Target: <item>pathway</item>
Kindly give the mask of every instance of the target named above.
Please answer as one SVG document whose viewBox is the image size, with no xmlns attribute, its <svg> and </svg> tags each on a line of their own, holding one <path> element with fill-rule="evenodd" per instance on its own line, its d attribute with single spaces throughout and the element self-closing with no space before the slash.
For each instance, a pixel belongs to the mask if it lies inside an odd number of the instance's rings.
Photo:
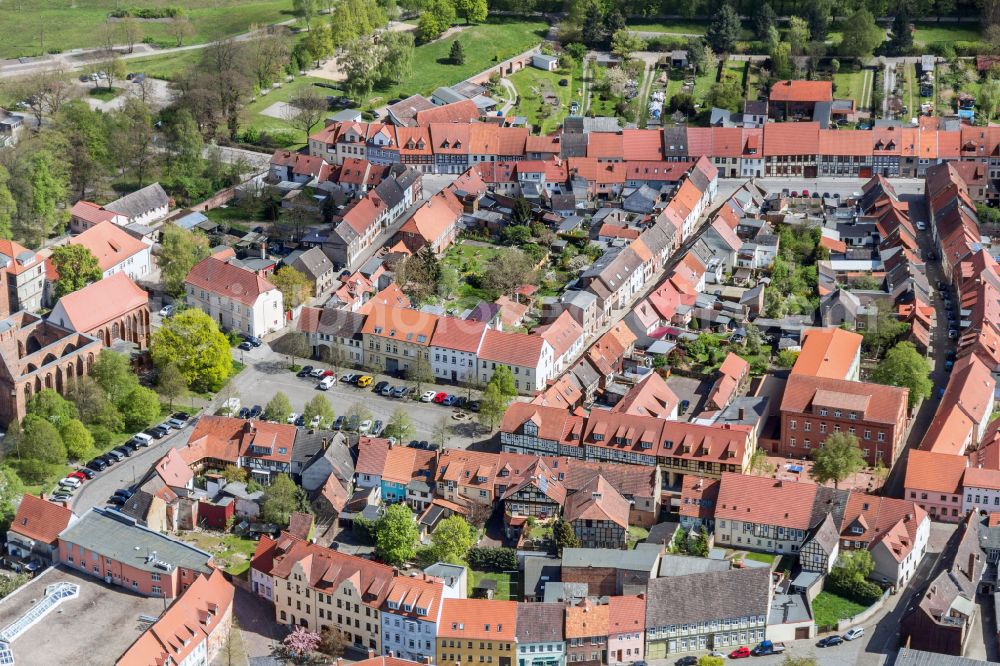
<svg viewBox="0 0 1000 666">
<path fill-rule="evenodd" d="M 501 115 L 506 116 L 512 108 L 516 105 L 518 98 L 518 92 L 515 86 L 507 77 L 500 78 L 500 84 L 509 95 L 508 100 L 501 108 Z"/>
</svg>

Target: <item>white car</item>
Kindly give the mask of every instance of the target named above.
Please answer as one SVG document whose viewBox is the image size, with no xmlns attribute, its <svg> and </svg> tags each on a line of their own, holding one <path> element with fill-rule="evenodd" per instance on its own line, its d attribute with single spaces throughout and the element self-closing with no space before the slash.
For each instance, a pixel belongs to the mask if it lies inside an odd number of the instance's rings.
<svg viewBox="0 0 1000 666">
<path fill-rule="evenodd" d="M 309 424 L 311 428 L 315 428 L 319 426 L 321 421 L 321 417 L 319 415 L 315 415 L 311 420 Z"/>
<path fill-rule="evenodd" d="M 324 377 L 318 384 L 317 388 L 321 390 L 327 390 L 332 387 L 336 380 L 334 377 Z"/>
<path fill-rule="evenodd" d="M 159 311 L 159 315 L 164 317 L 168 317 L 174 314 L 175 309 L 173 304 L 167 304 Z"/>
<path fill-rule="evenodd" d="M 73 477 L 68 477 L 59 481 L 58 485 L 74 489 L 74 490 L 80 487 L 81 483 L 80 479 Z"/>
<path fill-rule="evenodd" d="M 422 402 L 431 402 L 437 393 L 436 391 L 432 390 L 428 390 L 421 395 L 420 400 Z"/>
<path fill-rule="evenodd" d="M 324 368 L 314 368 L 310 373 L 311 377 L 318 378 L 323 377 L 324 373 L 326 372 Z"/>
<path fill-rule="evenodd" d="M 290 424 L 294 424 L 296 420 L 299 416 L 299 414 L 295 412 L 291 412 L 287 418 L 287 423 Z"/>
<path fill-rule="evenodd" d="M 863 627 L 856 627 L 849 629 L 843 636 L 844 641 L 852 641 L 859 638 L 863 637 L 865 635 L 865 631 Z"/>
<path fill-rule="evenodd" d="M 371 420 L 365 420 L 360 423 L 359 429 L 359 434 L 367 434 L 371 430 L 373 423 Z"/>
</svg>

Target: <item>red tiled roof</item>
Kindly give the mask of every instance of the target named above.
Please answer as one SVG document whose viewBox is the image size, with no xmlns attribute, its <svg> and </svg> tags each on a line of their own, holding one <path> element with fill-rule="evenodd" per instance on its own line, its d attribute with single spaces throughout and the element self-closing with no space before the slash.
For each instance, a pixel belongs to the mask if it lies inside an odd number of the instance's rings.
<svg viewBox="0 0 1000 666">
<path fill-rule="evenodd" d="M 69 240 L 70 245 L 81 245 L 89 249 L 97 259 L 102 271 L 106 271 L 149 247 L 146 244 L 130 235 L 120 227 L 110 222 L 101 222 Z M 0 247 L 0 253 L 4 248 Z"/>
<path fill-rule="evenodd" d="M 435 315 L 411 309 L 378 304 L 369 311 L 361 333 L 423 346 L 429 346 L 436 325 L 439 318 Z"/>
<path fill-rule="evenodd" d="M 573 318 L 569 312 L 564 310 L 551 324 L 535 329 L 534 334 L 539 335 L 551 345 L 554 351 L 554 357 L 559 358 L 569 351 L 583 336 L 583 329 Z"/>
<path fill-rule="evenodd" d="M 568 522 L 579 520 L 609 521 L 627 529 L 630 508 L 630 504 L 602 475 L 597 475 L 586 485 L 575 492 L 567 498 L 562 517 Z"/>
<path fill-rule="evenodd" d="M 505 332 L 489 329 L 485 334 L 479 354 L 480 359 L 515 366 L 536 368 L 546 341 L 541 336 L 512 332 Z"/>
<path fill-rule="evenodd" d="M 471 640 L 490 640 L 507 642 L 515 641 L 516 632 L 517 602 L 481 599 L 445 599 L 442 606 L 441 618 L 437 632 L 438 638 L 451 638 Z"/>
<path fill-rule="evenodd" d="M 113 221 L 117 214 L 107 210 L 99 205 L 91 202 L 80 200 L 72 207 L 70 212 L 71 216 L 92 224 L 96 224 L 105 221 Z"/>
<path fill-rule="evenodd" d="M 782 80 L 774 83 L 771 88 L 769 98 L 770 102 L 830 102 L 833 98 L 832 81 L 783 80 Z"/>
<path fill-rule="evenodd" d="M 148 304 L 148 294 L 134 283 L 125 272 L 118 272 L 64 296 L 58 301 L 52 313 L 61 325 L 71 326 L 74 331 L 89 332 L 136 309 Z M 61 315 L 65 315 L 67 322 L 63 324 Z"/>
<path fill-rule="evenodd" d="M 850 373 L 859 352 L 863 336 L 840 328 L 814 328 L 803 331 L 802 349 L 792 369 L 792 374 L 798 374 L 839 379 L 846 379 Z"/>
<path fill-rule="evenodd" d="M 188 274 L 185 281 L 195 287 L 247 305 L 252 306 L 262 294 L 277 289 L 274 285 L 256 273 L 214 258 L 208 257 L 194 266 Z"/>
<path fill-rule="evenodd" d="M 480 113 L 475 103 L 471 100 L 463 100 L 429 109 L 417 111 L 414 117 L 417 125 L 427 125 L 444 123 L 455 124 L 463 124 L 467 127 L 470 122 L 480 119 Z"/>
<path fill-rule="evenodd" d="M 609 598 L 609 623 L 608 630 L 610 635 L 629 633 L 643 632 L 645 628 L 645 620 L 646 604 L 644 595 L 620 595 Z"/>
<path fill-rule="evenodd" d="M 20 505 L 9 529 L 17 534 L 33 540 L 48 544 L 55 544 L 58 540 L 58 536 L 68 525 L 73 516 L 72 511 L 64 506 L 51 502 L 26 493 L 22 498 Z"/>
<path fill-rule="evenodd" d="M 763 156 L 816 155 L 819 151 L 819 124 L 814 122 L 785 122 L 783 123 L 767 123 L 764 128 L 764 146 Z"/>
<path fill-rule="evenodd" d="M 811 483 L 790 481 L 725 472 L 721 478 L 715 516 L 716 520 L 735 520 L 803 530 L 809 529 L 817 486 Z"/>
<path fill-rule="evenodd" d="M 781 402 L 781 412 L 804 413 L 815 400 L 823 400 L 826 406 L 835 407 L 841 406 L 845 409 L 860 412 L 863 419 L 872 422 L 887 424 L 896 424 L 901 415 L 906 414 L 908 390 L 898 387 L 797 374 L 793 373 L 789 376 Z"/>
</svg>

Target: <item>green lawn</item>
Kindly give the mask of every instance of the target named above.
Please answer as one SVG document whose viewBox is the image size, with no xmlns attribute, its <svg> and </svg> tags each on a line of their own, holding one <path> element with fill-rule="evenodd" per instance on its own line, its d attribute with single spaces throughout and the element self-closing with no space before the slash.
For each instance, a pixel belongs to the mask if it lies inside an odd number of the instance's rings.
<svg viewBox="0 0 1000 666">
<path fill-rule="evenodd" d="M 831 593 L 824 591 L 819 593 L 813 602 L 814 622 L 820 627 L 836 625 L 839 620 L 849 618 L 865 610 L 865 606 Z"/>
<path fill-rule="evenodd" d="M 123 91 L 122 88 L 113 87 L 109 90 L 107 87 L 102 85 L 96 88 L 91 88 L 88 92 L 89 96 L 104 101 L 109 101 L 120 95 Z"/>
<path fill-rule="evenodd" d="M 638 526 L 629 526 L 627 530 L 627 540 L 630 548 L 634 548 L 638 543 L 642 542 L 647 538 L 649 533 L 648 529 Z"/>
<path fill-rule="evenodd" d="M 855 72 L 839 72 L 833 75 L 834 87 L 834 96 L 837 98 L 851 98 L 855 100 L 855 104 L 858 109 L 864 108 L 864 102 L 867 94 L 865 82 L 865 72 L 862 70 Z"/>
<path fill-rule="evenodd" d="M 915 116 L 919 115 L 919 83 L 916 77 L 915 63 L 904 63 L 903 103 L 908 107 L 908 116 Z"/>
<path fill-rule="evenodd" d="M 181 535 L 181 539 L 201 549 L 211 553 L 215 556 L 215 561 L 227 572 L 238 577 L 249 569 L 250 561 L 256 548 L 257 542 L 231 533 L 224 534 L 216 532 L 186 532 Z"/>
<path fill-rule="evenodd" d="M 129 71 L 144 72 L 150 77 L 168 80 L 173 80 L 197 62 L 201 55 L 201 50 L 192 50 L 138 58 L 126 61 Z"/>
<path fill-rule="evenodd" d="M 915 45 L 929 45 L 935 43 L 953 43 L 958 41 L 975 42 L 980 39 L 979 29 L 962 25 L 922 24 L 916 24 L 914 39 Z"/>
<path fill-rule="evenodd" d="M 117 7 L 161 7 L 167 4 L 184 8 L 196 33 L 184 42 L 188 44 L 201 43 L 244 32 L 253 24 L 266 25 L 291 18 L 291 2 L 287 0 L 177 0 L 168 4 L 157 0 L 130 0 L 126 3 L 119 0 L 18 0 L 3 5 L 3 38 L 0 42 L 0 58 L 38 55 L 45 51 L 56 49 L 64 50 L 100 46 L 102 29 L 110 12 Z M 175 45 L 166 22 L 140 21 L 144 37 L 163 45 Z"/>
<path fill-rule="evenodd" d="M 717 81 L 718 72 L 715 68 L 711 68 L 702 74 L 698 74 L 695 78 L 695 84 L 692 94 L 696 103 L 704 105 L 704 101 L 709 92 L 712 85 Z"/>
<path fill-rule="evenodd" d="M 488 23 L 467 27 L 451 37 L 418 47 L 415 51 L 410 75 L 398 84 L 385 88 L 377 89 L 369 99 L 370 106 L 378 106 L 394 98 L 402 98 L 414 94 L 430 95 L 439 86 L 450 86 L 524 51 L 539 43 L 548 32 L 548 24 L 541 21 L 490 19 Z M 464 47 L 465 61 L 463 65 L 454 65 L 449 62 L 450 45 L 459 40 Z"/>
<path fill-rule="evenodd" d="M 481 300 L 492 301 L 490 295 L 484 290 L 472 286 L 465 278 L 471 275 L 482 275 L 487 265 L 504 249 L 499 246 L 490 246 L 486 247 L 471 244 L 467 241 L 463 241 L 449 248 L 442 261 L 446 265 L 453 267 L 459 272 L 460 278 L 459 286 L 456 296 L 447 302 L 446 306 L 451 309 L 462 310 L 473 307 Z"/>
<path fill-rule="evenodd" d="M 306 144 L 306 135 L 302 130 L 293 128 L 285 119 L 264 115 L 260 112 L 278 102 L 286 102 L 298 92 L 304 88 L 320 83 L 327 86 L 331 83 L 324 79 L 303 76 L 282 84 L 280 88 L 270 90 L 266 95 L 262 95 L 247 105 L 245 111 L 249 126 L 261 132 L 266 132 L 287 138 L 286 147 L 296 149 Z M 315 89 L 318 95 L 324 96 L 336 94 L 341 91 L 324 86 L 316 85 Z M 321 125 L 316 127 L 314 131 L 321 129 Z"/>
<path fill-rule="evenodd" d="M 530 124 L 541 129 L 532 131 L 536 133 L 547 134 L 557 128 L 568 113 L 572 95 L 572 89 L 569 85 L 561 86 L 557 83 L 562 79 L 568 79 L 573 75 L 567 71 L 549 72 L 529 67 L 510 75 L 509 79 L 518 90 L 519 102 L 511 113 L 526 116 Z M 543 100 L 546 95 L 555 95 L 560 105 L 556 106 Z"/>
<path fill-rule="evenodd" d="M 497 580 L 497 586 L 494 599 L 499 600 L 511 600 L 512 587 L 510 574 L 504 573 L 489 573 L 470 570 L 468 595 L 471 597 L 474 589 L 479 581 L 486 579 Z M 516 590 L 514 596 L 516 601 Z"/>
<path fill-rule="evenodd" d="M 681 20 L 674 20 L 659 22 L 650 22 L 646 20 L 638 19 L 627 21 L 627 24 L 630 29 L 643 32 L 654 32 L 668 34 L 689 34 L 704 35 L 710 22 L 706 21 L 691 20 L 689 21 Z"/>
<path fill-rule="evenodd" d="M 752 560 L 769 564 L 772 564 L 777 559 L 777 555 L 768 553 L 752 552 L 748 552 L 744 555 L 744 559 Z"/>
</svg>

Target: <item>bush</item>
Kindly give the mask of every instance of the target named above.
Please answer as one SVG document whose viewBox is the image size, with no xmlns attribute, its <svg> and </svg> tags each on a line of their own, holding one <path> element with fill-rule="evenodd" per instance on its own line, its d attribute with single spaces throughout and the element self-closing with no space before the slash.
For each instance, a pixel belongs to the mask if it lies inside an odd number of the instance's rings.
<svg viewBox="0 0 1000 666">
<path fill-rule="evenodd" d="M 825 589 L 830 592 L 865 606 L 870 606 L 881 598 L 883 591 L 878 585 L 871 581 L 857 577 L 852 577 L 839 574 L 836 567 L 827 578 Z"/>
<path fill-rule="evenodd" d="M 510 548 L 494 548 L 474 547 L 467 552 L 467 560 L 471 568 L 478 571 L 497 572 L 516 570 L 518 567 L 516 551 Z"/>
<path fill-rule="evenodd" d="M 675 50 L 688 49 L 688 39 L 682 37 L 658 36 L 647 41 L 647 50 L 655 52 L 667 52 Z"/>
<path fill-rule="evenodd" d="M 114 10 L 108 15 L 113 18 L 127 18 L 152 19 L 167 19 L 178 18 L 184 14 L 183 9 L 177 7 L 168 6 L 157 8 L 141 8 L 131 7 Z"/>
<path fill-rule="evenodd" d="M 375 522 L 361 517 L 358 517 L 353 520 L 352 534 L 360 542 L 367 545 L 372 545 L 375 541 Z"/>
</svg>

